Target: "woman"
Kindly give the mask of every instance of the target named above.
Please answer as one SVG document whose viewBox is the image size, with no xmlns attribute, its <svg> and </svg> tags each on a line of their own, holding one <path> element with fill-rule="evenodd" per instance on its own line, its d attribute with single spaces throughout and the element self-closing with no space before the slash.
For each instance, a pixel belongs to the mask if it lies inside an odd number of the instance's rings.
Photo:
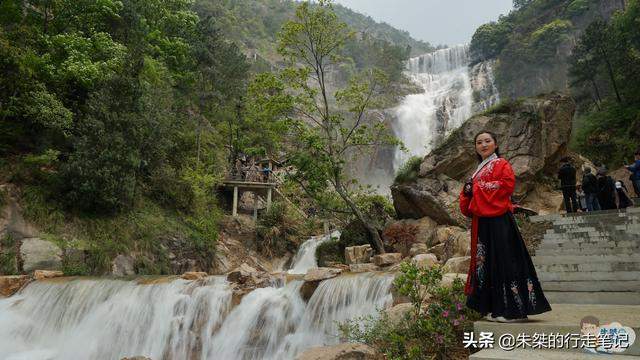
<svg viewBox="0 0 640 360">
<path fill-rule="evenodd" d="M 629 196 L 628 191 L 626 187 L 622 181 L 620 180 L 619 180 L 615 182 L 616 196 L 617 203 L 618 209 L 623 209 L 633 205 L 633 204 Z"/>
<path fill-rule="evenodd" d="M 541 313 L 552 310 L 542 291 L 532 262 L 521 236 L 512 212 L 513 206 L 510 199 L 515 187 L 515 175 L 508 161 L 499 157 L 498 144 L 495 135 L 489 132 L 481 132 L 475 136 L 474 140 L 477 156 L 480 163 L 473 175 L 465 185 L 460 195 L 460 207 L 463 214 L 472 217 L 471 259 L 465 292 L 467 296 L 467 306 L 479 312 L 489 320 L 508 322 L 525 320 L 528 315 Z"/>
</svg>

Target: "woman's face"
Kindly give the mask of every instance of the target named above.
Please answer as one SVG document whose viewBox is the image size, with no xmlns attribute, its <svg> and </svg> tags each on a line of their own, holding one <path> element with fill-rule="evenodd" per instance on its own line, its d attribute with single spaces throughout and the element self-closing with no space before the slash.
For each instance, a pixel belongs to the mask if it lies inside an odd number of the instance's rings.
<svg viewBox="0 0 640 360">
<path fill-rule="evenodd" d="M 475 142 L 475 148 L 477 153 L 484 159 L 492 155 L 496 151 L 497 146 L 494 140 L 489 133 L 483 133 L 478 135 Z"/>
</svg>

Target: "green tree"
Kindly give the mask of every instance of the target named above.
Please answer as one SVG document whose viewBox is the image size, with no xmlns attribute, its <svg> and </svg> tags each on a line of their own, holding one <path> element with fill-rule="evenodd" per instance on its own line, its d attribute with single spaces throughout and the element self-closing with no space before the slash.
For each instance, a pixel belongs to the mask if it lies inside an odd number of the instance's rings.
<svg viewBox="0 0 640 360">
<path fill-rule="evenodd" d="M 509 41 L 509 36 L 512 31 L 512 27 L 509 22 L 501 20 L 497 22 L 491 22 L 480 26 L 475 32 L 471 40 L 470 49 L 471 55 L 474 61 L 480 61 L 497 57 L 505 47 Z"/>
<path fill-rule="evenodd" d="M 347 39 L 353 35 L 344 23 L 338 20 L 330 1 L 322 0 L 313 5 L 307 2 L 300 3 L 296 11 L 296 19 L 286 23 L 279 35 L 279 52 L 289 63 L 282 76 L 294 94 L 294 110 L 297 116 L 291 121 L 291 136 L 288 160 L 296 169 L 292 176 L 315 200 L 332 191 L 344 203 L 346 210 L 360 221 L 371 235 L 373 247 L 382 254 L 384 249 L 380 236 L 367 215 L 356 203 L 354 190 L 350 185 L 345 172 L 351 154 L 357 151 L 365 151 L 378 144 L 393 144 L 396 140 L 386 135 L 382 124 L 368 125 L 366 119 L 366 110 L 376 105 L 377 95 L 386 82 L 385 76 L 378 71 L 372 70 L 351 79 L 348 86 L 335 92 L 334 97 L 329 92 L 328 77 L 331 71 L 339 62 L 338 54 Z M 341 112 L 337 106 L 348 110 Z"/>
</svg>

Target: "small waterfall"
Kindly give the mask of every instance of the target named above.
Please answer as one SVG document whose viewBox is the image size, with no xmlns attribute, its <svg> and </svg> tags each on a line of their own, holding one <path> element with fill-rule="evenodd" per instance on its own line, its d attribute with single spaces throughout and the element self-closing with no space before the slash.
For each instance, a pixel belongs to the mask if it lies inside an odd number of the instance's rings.
<svg viewBox="0 0 640 360">
<path fill-rule="evenodd" d="M 397 150 L 394 160 L 394 169 L 397 170 L 410 156 L 422 156 L 436 146 L 449 134 L 475 113 L 484 110 L 498 101 L 498 94 L 493 81 L 491 64 L 481 63 L 470 69 L 470 59 L 467 45 L 460 45 L 411 58 L 407 65 L 409 77 L 424 89 L 424 93 L 407 95 L 400 105 L 395 108 L 396 120 L 392 126 L 396 135 L 406 146 L 408 153 Z"/>
<path fill-rule="evenodd" d="M 218 276 L 196 281 L 189 281 L 173 278 L 163 278 L 153 281 L 130 281 L 99 279 L 61 279 L 34 282 L 12 297 L 0 300 L 0 360 L 118 360 L 124 357 L 141 355 L 156 360 L 219 360 L 279 360 L 294 359 L 298 353 L 312 346 L 335 344 L 339 342 L 337 324 L 359 316 L 375 315 L 378 310 L 390 306 L 393 274 L 362 273 L 342 276 L 323 281 L 307 303 L 300 296 L 301 281 L 293 281 L 283 286 L 273 286 L 254 290 L 248 294 L 234 307 L 232 303 L 233 290 L 224 277 Z M 307 246 L 302 246 L 292 270 L 315 267 L 314 248 L 331 236 L 309 239 Z M 332 236 L 340 236 L 336 231 Z"/>
<path fill-rule="evenodd" d="M 340 231 L 335 231 L 330 234 L 326 235 L 312 237 L 304 242 L 300 247 L 292 262 L 291 269 L 287 271 L 292 274 L 304 274 L 311 268 L 317 267 L 315 255 L 316 250 L 319 245 L 327 241 L 340 237 Z"/>
</svg>

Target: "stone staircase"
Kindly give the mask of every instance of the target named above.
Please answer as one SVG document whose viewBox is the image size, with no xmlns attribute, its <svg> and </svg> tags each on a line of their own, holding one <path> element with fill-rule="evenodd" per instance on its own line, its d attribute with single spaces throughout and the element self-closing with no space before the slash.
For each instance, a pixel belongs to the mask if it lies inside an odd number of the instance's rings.
<svg viewBox="0 0 640 360">
<path fill-rule="evenodd" d="M 532 222 L 551 222 L 551 227 L 546 232 L 541 243 L 532 258 L 543 289 L 552 307 L 552 312 L 530 317 L 529 323 L 500 323 L 481 321 L 474 323 L 476 338 L 480 332 L 492 332 L 497 342 L 502 334 L 545 334 L 580 334 L 580 319 L 589 315 L 597 317 L 601 324 L 616 322 L 633 328 L 637 337 L 633 346 L 620 355 L 603 355 L 624 360 L 640 359 L 640 207 L 634 207 L 620 211 L 616 210 L 573 214 L 559 214 L 531 217 Z M 493 348 L 482 350 L 471 355 L 470 359 L 480 360 L 497 359 L 524 359 L 528 360 L 543 359 L 597 359 L 603 357 L 599 354 L 589 354 L 581 349 L 547 349 L 517 348 L 507 352 L 496 343 Z"/>
<path fill-rule="evenodd" d="M 534 222 L 547 221 L 552 223 L 552 228 L 548 229 L 540 245 L 532 258 L 546 296 L 551 303 L 607 304 L 640 305 L 640 208 L 634 207 L 620 211 L 616 210 L 574 214 L 559 214 L 531 217 Z"/>
</svg>

